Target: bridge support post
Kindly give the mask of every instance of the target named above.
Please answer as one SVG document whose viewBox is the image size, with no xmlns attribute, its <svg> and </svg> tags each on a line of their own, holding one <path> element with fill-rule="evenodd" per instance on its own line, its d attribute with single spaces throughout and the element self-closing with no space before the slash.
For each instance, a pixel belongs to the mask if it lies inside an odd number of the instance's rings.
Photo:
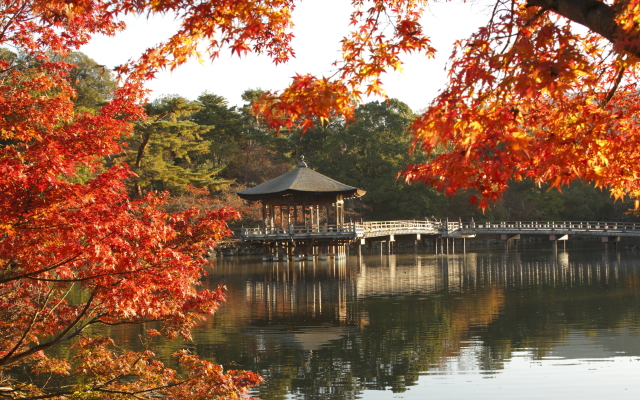
<svg viewBox="0 0 640 400">
<path fill-rule="evenodd" d="M 608 249 L 608 245 L 609 243 L 613 243 L 615 251 L 616 249 L 617 251 L 617 242 L 621 241 L 619 236 L 603 236 L 601 239 L 605 246 L 605 249 Z"/>
<path fill-rule="evenodd" d="M 514 247 L 517 247 L 517 241 L 521 239 L 520 234 L 512 235 L 503 234 L 502 233 L 501 238 L 505 243 L 505 249 L 508 250 L 510 242 L 513 241 Z"/>
<path fill-rule="evenodd" d="M 455 254 L 455 238 L 451 238 L 452 252 L 452 254 Z"/>
<path fill-rule="evenodd" d="M 297 254 L 301 254 L 302 248 L 298 246 L 297 247 L 295 243 L 287 243 L 285 246 L 286 253 L 287 255 L 285 258 L 288 260 L 295 260 Z"/>
<path fill-rule="evenodd" d="M 307 260 L 309 261 L 313 261 L 314 259 L 314 247 L 312 243 L 310 243 L 306 246 L 307 252 Z"/>
<path fill-rule="evenodd" d="M 568 239 L 568 235 L 550 235 L 549 238 L 553 243 L 553 247 L 554 251 L 557 251 L 557 247 L 558 241 L 562 241 L 564 249 L 566 249 L 566 242 Z"/>
<path fill-rule="evenodd" d="M 356 244 L 357 248 L 357 252 L 358 258 L 361 258 L 362 256 L 362 246 L 366 244 L 366 240 L 364 239 L 360 239 L 360 241 Z"/>
<path fill-rule="evenodd" d="M 320 247 L 320 251 L 319 260 L 327 260 L 327 246 L 326 244 L 322 244 Z"/>
<path fill-rule="evenodd" d="M 279 245 L 281 246 L 276 245 L 276 260 L 281 261 L 286 261 L 287 259 L 287 254 L 286 252 L 287 248 L 283 246 L 286 246 L 284 245 Z"/>
</svg>

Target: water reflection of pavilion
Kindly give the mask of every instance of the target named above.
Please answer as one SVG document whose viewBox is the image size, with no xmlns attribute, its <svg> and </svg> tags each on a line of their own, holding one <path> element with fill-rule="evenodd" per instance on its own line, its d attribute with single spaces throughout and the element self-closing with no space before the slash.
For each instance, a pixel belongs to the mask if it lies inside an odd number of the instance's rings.
<svg viewBox="0 0 640 400">
<path fill-rule="evenodd" d="M 357 269 L 347 268 L 346 259 L 336 259 L 335 261 L 293 265 L 283 264 L 270 264 L 269 268 L 259 280 L 249 280 L 245 282 L 245 301 L 251 305 L 253 318 L 271 322 L 290 321 L 292 317 L 299 316 L 303 318 L 298 322 L 302 325 L 311 320 L 315 323 L 322 322 L 360 324 L 363 318 L 356 309 L 347 309 L 348 299 L 356 298 L 356 281 Z"/>
</svg>

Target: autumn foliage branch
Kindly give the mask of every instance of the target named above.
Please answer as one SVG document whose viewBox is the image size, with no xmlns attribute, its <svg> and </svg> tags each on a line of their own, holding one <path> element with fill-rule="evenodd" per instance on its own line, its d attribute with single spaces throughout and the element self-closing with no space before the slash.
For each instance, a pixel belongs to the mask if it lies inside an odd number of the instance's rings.
<svg viewBox="0 0 640 400">
<path fill-rule="evenodd" d="M 630 42 L 638 43 L 637 34 L 626 28 L 618 30 L 613 42 L 596 32 L 580 30 L 557 9 L 532 7 L 531 3 L 498 1 L 492 15 L 491 23 L 466 40 L 458 42 L 451 60 L 449 84 L 433 101 L 424 114 L 417 118 L 410 129 L 416 144 L 435 156 L 430 163 L 408 167 L 403 176 L 408 182 L 423 181 L 452 195 L 461 189 L 475 189 L 480 195 L 474 199 L 485 209 L 503 194 L 510 180 L 531 179 L 540 184 L 547 183 L 559 189 L 577 179 L 586 180 L 609 190 L 615 198 L 640 195 L 640 186 L 633 166 L 638 162 L 640 133 L 637 118 L 636 56 L 626 51 Z M 627 8 L 609 22 L 638 20 L 636 9 Z"/>
</svg>

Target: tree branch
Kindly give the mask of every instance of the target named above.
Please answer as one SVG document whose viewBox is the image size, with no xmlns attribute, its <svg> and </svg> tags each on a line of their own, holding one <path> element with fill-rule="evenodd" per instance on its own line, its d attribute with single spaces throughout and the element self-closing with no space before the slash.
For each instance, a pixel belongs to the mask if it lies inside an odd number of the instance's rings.
<svg viewBox="0 0 640 400">
<path fill-rule="evenodd" d="M 595 0 L 527 0 L 527 7 L 540 7 L 555 12 L 555 13 L 584 26 L 608 40 L 614 45 L 618 44 L 621 35 L 621 31 L 615 20 L 619 11 L 615 8 L 601 1 Z M 640 50 L 636 44 L 632 44 L 630 40 L 626 40 L 622 46 L 624 50 L 636 56 L 640 56 Z"/>
<path fill-rule="evenodd" d="M 59 334 L 53 339 L 47 342 L 40 344 L 34 346 L 17 355 L 5 356 L 0 359 L 0 366 L 9 365 L 27 357 L 39 351 L 47 349 L 60 342 L 67 340 L 76 336 L 91 322 L 86 323 L 68 335 L 67 335 L 82 319 L 88 311 L 93 301 L 95 293 L 91 293 L 90 297 L 86 302 L 85 306 L 74 320 Z"/>
</svg>

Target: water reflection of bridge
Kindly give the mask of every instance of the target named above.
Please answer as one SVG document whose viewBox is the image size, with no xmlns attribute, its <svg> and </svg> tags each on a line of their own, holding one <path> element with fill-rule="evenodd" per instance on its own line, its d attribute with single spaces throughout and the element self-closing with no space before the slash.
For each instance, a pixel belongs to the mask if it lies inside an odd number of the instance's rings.
<svg viewBox="0 0 640 400">
<path fill-rule="evenodd" d="M 501 256 L 473 253 L 446 256 L 397 254 L 381 256 L 352 257 L 347 264 L 346 259 L 290 264 L 280 263 L 268 264 L 269 268 L 261 279 L 250 280 L 245 283 L 245 300 L 250 306 L 254 318 L 273 322 L 289 320 L 293 317 L 308 321 L 365 325 L 368 318 L 357 308 L 358 300 L 404 295 L 419 295 L 424 296 L 473 292 L 478 287 L 490 287 L 507 289 L 533 287 L 576 287 L 586 285 L 607 285 L 622 279 L 628 284 L 636 286 L 640 283 L 637 270 L 620 264 L 619 253 L 604 253 L 602 262 L 598 263 L 575 260 L 571 263 L 567 252 L 544 252 L 534 261 L 522 262 L 520 252 L 506 252 Z"/>
</svg>

